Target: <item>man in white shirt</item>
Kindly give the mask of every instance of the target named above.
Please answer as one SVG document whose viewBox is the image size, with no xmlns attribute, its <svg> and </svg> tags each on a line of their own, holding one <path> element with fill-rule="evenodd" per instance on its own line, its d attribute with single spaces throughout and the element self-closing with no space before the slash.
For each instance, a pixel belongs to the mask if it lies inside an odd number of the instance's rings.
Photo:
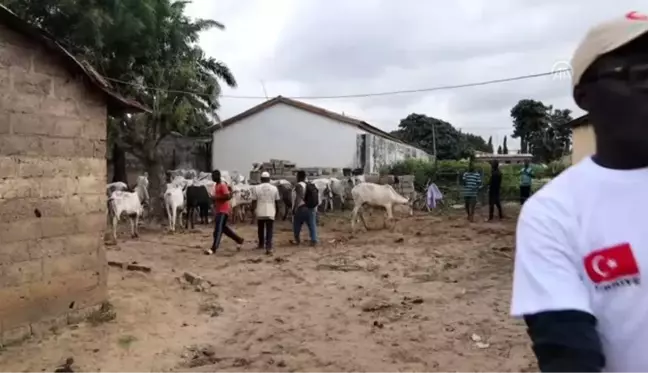
<svg viewBox="0 0 648 373">
<path fill-rule="evenodd" d="M 280 196 L 277 187 L 270 183 L 270 176 L 268 172 L 261 172 L 261 184 L 253 188 L 252 200 L 253 208 L 257 219 L 258 231 L 258 248 L 261 249 L 265 248 L 267 254 L 271 254 L 273 249 L 272 241 L 274 221 Z"/>
<path fill-rule="evenodd" d="M 573 92 L 576 103 L 587 112 L 596 134 L 596 150 L 594 154 L 565 171 L 536 193 L 524 204 L 518 221 L 512 301 L 512 315 L 524 318 L 541 371 L 648 371 L 648 289 L 641 279 L 641 268 L 648 270 L 648 233 L 646 217 L 648 202 L 643 188 L 648 182 L 648 60 L 648 17 L 637 12 L 630 12 L 623 16 L 593 28 L 578 47 L 572 59 Z"/>
</svg>

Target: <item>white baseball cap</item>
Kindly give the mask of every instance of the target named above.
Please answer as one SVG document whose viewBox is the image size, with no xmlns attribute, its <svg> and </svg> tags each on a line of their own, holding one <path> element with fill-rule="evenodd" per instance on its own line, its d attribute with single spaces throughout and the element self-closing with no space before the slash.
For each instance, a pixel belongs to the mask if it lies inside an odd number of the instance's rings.
<svg viewBox="0 0 648 373">
<path fill-rule="evenodd" d="M 648 15 L 635 11 L 631 11 L 623 16 L 600 24 L 590 29 L 577 48 L 571 61 L 572 79 L 572 86 L 575 87 L 579 82 L 582 76 L 592 63 L 600 56 L 613 51 L 625 45 L 643 35 L 648 33 Z"/>
<path fill-rule="evenodd" d="M 263 178 L 270 178 L 270 174 L 267 172 L 265 171 L 261 173 L 260 177 Z"/>
</svg>

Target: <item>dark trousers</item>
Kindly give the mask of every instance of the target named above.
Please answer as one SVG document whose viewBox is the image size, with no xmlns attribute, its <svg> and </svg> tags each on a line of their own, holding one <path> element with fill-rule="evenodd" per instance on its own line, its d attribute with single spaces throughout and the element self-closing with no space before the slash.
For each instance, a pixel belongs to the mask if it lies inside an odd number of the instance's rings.
<svg viewBox="0 0 648 373">
<path fill-rule="evenodd" d="M 465 208 L 466 212 L 470 218 L 473 216 L 475 211 L 477 201 L 477 197 L 475 196 L 466 196 L 465 198 L 464 196 Z"/>
<path fill-rule="evenodd" d="M 520 188 L 520 203 L 522 206 L 529 197 L 530 197 L 531 191 L 531 186 L 521 185 Z"/>
<path fill-rule="evenodd" d="M 274 221 L 271 219 L 257 219 L 258 237 L 258 248 L 264 248 L 267 250 L 273 249 L 272 248 L 273 231 Z"/>
<path fill-rule="evenodd" d="M 309 231 L 310 237 L 312 243 L 317 243 L 316 216 L 316 209 L 314 208 L 312 209 L 305 206 L 299 206 L 296 211 L 293 218 L 293 230 L 295 242 L 299 243 L 301 230 L 304 223 L 307 225 Z"/>
<path fill-rule="evenodd" d="M 499 218 L 502 219 L 503 217 L 502 209 L 501 204 L 501 199 L 499 193 L 492 193 L 494 194 L 489 194 L 489 220 L 492 220 L 494 216 L 494 208 L 496 207 L 498 211 Z"/>
<path fill-rule="evenodd" d="M 223 213 L 217 213 L 215 217 L 214 224 L 213 239 L 212 250 L 214 251 L 218 249 L 223 234 L 224 235 L 230 238 L 239 244 L 243 244 L 244 240 L 234 232 L 231 228 L 227 226 L 228 215 Z"/>
</svg>

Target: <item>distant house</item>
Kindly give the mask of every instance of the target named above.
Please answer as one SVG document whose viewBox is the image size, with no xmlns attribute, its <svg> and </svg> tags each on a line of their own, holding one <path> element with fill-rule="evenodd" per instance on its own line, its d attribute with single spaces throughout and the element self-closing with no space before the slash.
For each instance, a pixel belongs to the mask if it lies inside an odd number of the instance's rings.
<svg viewBox="0 0 648 373">
<path fill-rule="evenodd" d="M 376 173 L 383 166 L 409 158 L 432 158 L 424 150 L 414 147 L 371 125 L 366 122 L 285 97 L 278 96 L 226 120 L 219 126 L 214 129 L 212 147 L 212 167 L 247 174 L 252 168 L 253 163 L 267 162 L 271 159 L 282 159 L 296 163 L 297 167 L 360 168 L 367 173 Z"/>
<path fill-rule="evenodd" d="M 582 159 L 595 153 L 596 147 L 594 130 L 590 123 L 587 114 L 579 117 L 566 124 L 572 128 L 572 153 L 571 160 L 572 164 L 578 163 Z"/>
<path fill-rule="evenodd" d="M 26 23 L 5 7 L 0 6 L 0 345 L 17 341 L 69 323 L 77 322 L 107 298 L 107 266 L 103 237 L 106 221 L 106 124 L 108 112 L 135 112 L 148 110 L 138 103 L 124 99 L 112 91 L 109 86 L 90 66 L 78 61 L 47 33 Z"/>
</svg>

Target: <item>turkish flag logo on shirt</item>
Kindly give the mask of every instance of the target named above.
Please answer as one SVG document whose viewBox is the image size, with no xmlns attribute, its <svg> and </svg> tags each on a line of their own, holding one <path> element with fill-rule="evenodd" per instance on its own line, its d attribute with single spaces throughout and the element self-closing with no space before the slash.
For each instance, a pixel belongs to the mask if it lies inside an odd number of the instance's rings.
<svg viewBox="0 0 648 373">
<path fill-rule="evenodd" d="M 630 243 L 624 243 L 615 246 L 594 251 L 587 255 L 584 259 L 584 263 L 586 271 L 590 279 L 596 284 L 600 284 L 606 282 L 614 281 L 624 277 L 635 276 L 639 274 L 639 269 L 631 248 Z"/>
<path fill-rule="evenodd" d="M 632 11 L 626 14 L 626 18 L 630 20 L 641 21 L 646 21 L 648 20 L 648 16 L 645 15 L 636 11 Z"/>
</svg>

